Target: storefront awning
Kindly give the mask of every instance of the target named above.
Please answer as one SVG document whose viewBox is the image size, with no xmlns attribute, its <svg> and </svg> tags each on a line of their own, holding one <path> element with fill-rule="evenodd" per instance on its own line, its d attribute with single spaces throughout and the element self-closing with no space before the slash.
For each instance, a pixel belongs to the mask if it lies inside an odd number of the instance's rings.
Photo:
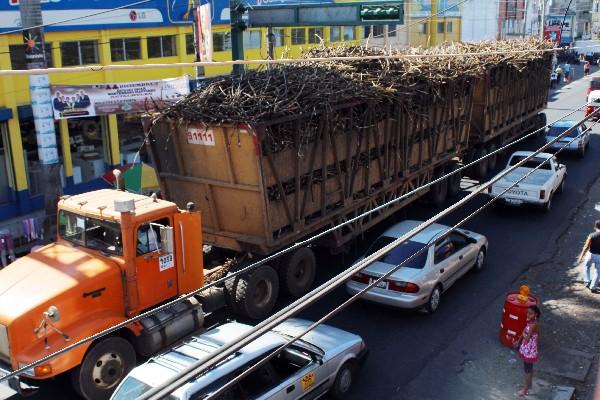
<svg viewBox="0 0 600 400">
<path fill-rule="evenodd" d="M 12 119 L 13 115 L 12 109 L 4 107 L 0 107 L 0 122 L 5 121 Z"/>
</svg>

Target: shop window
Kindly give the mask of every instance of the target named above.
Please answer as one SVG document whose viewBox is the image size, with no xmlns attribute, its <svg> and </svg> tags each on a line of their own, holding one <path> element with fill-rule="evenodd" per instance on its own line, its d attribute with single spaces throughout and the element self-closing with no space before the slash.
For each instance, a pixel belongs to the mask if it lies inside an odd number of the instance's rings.
<svg viewBox="0 0 600 400">
<path fill-rule="evenodd" d="M 23 70 L 27 69 L 26 61 L 25 56 L 25 45 L 18 44 L 20 45 L 9 45 L 9 52 L 11 63 L 11 69 L 16 70 Z M 52 43 L 45 43 L 45 56 L 48 69 L 54 67 L 52 55 Z"/>
<path fill-rule="evenodd" d="M 448 33 L 452 33 L 453 29 L 452 22 L 447 22 L 446 27 L 446 32 Z"/>
<path fill-rule="evenodd" d="M 245 30 L 243 33 L 244 48 L 249 49 L 260 49 L 261 47 L 261 31 L 259 30 Z"/>
<path fill-rule="evenodd" d="M 427 34 L 428 30 L 428 23 L 424 22 L 426 23 L 419 23 L 418 26 L 418 33 L 421 34 Z"/>
<path fill-rule="evenodd" d="M 397 36 L 397 32 L 398 30 L 397 25 L 388 25 L 388 37 L 395 37 Z"/>
<path fill-rule="evenodd" d="M 305 29 L 303 28 L 292 28 L 291 33 L 291 41 L 292 45 L 298 45 L 305 44 L 306 42 L 305 33 Z"/>
<path fill-rule="evenodd" d="M 231 36 L 230 32 L 213 32 L 213 51 L 217 52 L 218 51 L 230 51 L 232 47 L 231 46 Z"/>
<path fill-rule="evenodd" d="M 374 25 L 373 28 L 373 37 L 375 38 L 382 37 L 384 34 L 384 26 L 382 25 Z"/>
<path fill-rule="evenodd" d="M 147 37 L 147 41 L 148 57 L 151 58 L 168 57 L 177 56 L 176 43 L 176 39 L 175 35 L 168 35 L 164 36 Z"/>
<path fill-rule="evenodd" d="M 274 45 L 277 47 L 281 47 L 285 45 L 285 30 L 283 29 L 273 29 L 274 41 Z"/>
<path fill-rule="evenodd" d="M 111 60 L 114 62 L 120 61 L 137 60 L 141 59 L 141 38 L 121 38 L 119 39 L 111 39 L 110 42 L 111 56 Z"/>
<path fill-rule="evenodd" d="M 63 66 L 73 66 L 91 64 L 96 64 L 99 62 L 98 53 L 98 45 L 97 41 L 75 41 L 71 42 L 61 42 L 60 45 L 61 57 Z"/>
<path fill-rule="evenodd" d="M 355 40 L 356 38 L 355 27 L 351 26 L 345 26 L 344 29 L 344 40 L 347 41 Z"/>
<path fill-rule="evenodd" d="M 329 28 L 330 38 L 330 42 L 337 42 L 341 40 L 341 36 L 340 31 L 341 33 L 341 27 L 337 26 L 334 26 Z"/>
<path fill-rule="evenodd" d="M 195 44 L 194 35 L 192 34 L 187 34 L 185 35 L 186 45 L 186 54 L 189 55 L 195 55 L 196 51 L 195 50 Z"/>
<path fill-rule="evenodd" d="M 11 186 L 13 174 L 12 173 L 12 162 L 8 137 L 8 131 L 7 124 L 3 122 L 0 122 L 0 204 L 3 204 L 11 202 Z"/>
<path fill-rule="evenodd" d="M 35 126 L 33 119 L 20 119 L 19 122 L 25 163 L 26 165 L 26 173 L 28 180 L 28 186 L 31 195 L 37 195 L 43 193 L 43 189 L 44 181 L 42 173 L 42 167 L 39 161 L 38 150 Z M 59 131 L 58 123 L 55 122 L 56 141 L 59 158 L 60 160 L 62 157 L 62 151 L 58 133 Z M 64 176 L 63 171 L 61 171 L 61 176 Z"/>
<path fill-rule="evenodd" d="M 141 120 L 141 115 L 137 114 L 117 114 L 117 120 L 119 139 L 120 163 L 123 165 L 130 164 L 135 161 L 148 163 L 149 159 L 144 141 L 145 136 Z"/>
<path fill-rule="evenodd" d="M 363 38 L 366 39 L 370 37 L 372 32 L 372 26 L 364 26 L 363 29 Z"/>
<path fill-rule="evenodd" d="M 324 39 L 324 37 L 323 28 L 319 27 L 320 28 L 309 28 L 308 33 L 309 31 L 309 43 L 314 44 L 320 44 L 322 39 Z"/>
<path fill-rule="evenodd" d="M 444 33 L 444 22 L 438 22 L 437 25 L 437 33 Z"/>
<path fill-rule="evenodd" d="M 86 118 L 76 118 L 68 119 L 69 137 L 71 152 L 73 163 L 73 179 L 75 184 L 94 180 L 99 178 L 105 173 L 109 158 L 108 152 L 109 148 L 107 142 L 106 125 L 103 120 L 106 117 L 90 117 Z"/>
</svg>

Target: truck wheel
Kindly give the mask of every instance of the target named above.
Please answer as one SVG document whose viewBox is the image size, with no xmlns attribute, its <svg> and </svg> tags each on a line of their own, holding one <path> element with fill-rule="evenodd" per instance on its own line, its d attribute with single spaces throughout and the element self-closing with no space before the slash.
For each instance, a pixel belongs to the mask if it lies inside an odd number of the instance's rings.
<svg viewBox="0 0 600 400">
<path fill-rule="evenodd" d="M 563 178 L 559 187 L 558 190 L 559 193 L 563 193 L 564 191 L 565 186 L 566 182 L 566 177 L 563 177 Z"/>
<path fill-rule="evenodd" d="M 462 176 L 462 172 L 456 172 L 455 174 L 451 175 L 448 179 L 448 196 L 453 197 L 457 196 L 458 195 L 460 191 L 460 187 Z M 458 170 L 459 166 L 455 164 L 452 168 L 452 171 Z"/>
<path fill-rule="evenodd" d="M 235 312 L 249 318 L 258 320 L 266 317 L 272 310 L 278 297 L 279 291 L 279 280 L 276 271 L 271 267 L 267 265 L 263 265 L 253 270 L 226 281 L 226 287 L 230 304 Z"/>
<path fill-rule="evenodd" d="M 544 205 L 543 208 L 544 212 L 549 212 L 551 210 L 552 206 L 552 194 L 551 194 L 548 200 Z"/>
<path fill-rule="evenodd" d="M 545 128 L 545 127 L 547 124 L 547 117 L 545 113 L 542 113 L 538 114 L 538 129 Z M 544 136 L 546 130 L 542 129 L 539 133 L 540 136 Z"/>
<path fill-rule="evenodd" d="M 82 397 L 89 400 L 100 400 L 109 399 L 112 393 L 121 381 L 136 365 L 136 354 L 132 345 L 126 340 L 120 337 L 109 337 L 98 342 L 91 347 L 86 354 L 82 363 L 71 372 L 71 378 L 73 386 L 76 392 Z"/>
<path fill-rule="evenodd" d="M 330 391 L 331 397 L 337 400 L 341 400 L 347 397 L 350 392 L 352 385 L 354 380 L 356 367 L 353 360 L 348 360 L 341 366 L 337 374 L 333 385 Z"/>
<path fill-rule="evenodd" d="M 429 194 L 429 199 L 437 208 L 443 205 L 446 199 L 448 192 L 448 179 L 445 179 L 431 186 Z"/>
<path fill-rule="evenodd" d="M 292 255 L 285 258 L 279 270 L 280 284 L 283 291 L 288 294 L 295 297 L 299 297 L 307 293 L 313 285 L 316 272 L 316 261 L 314 253 L 310 248 L 304 247 L 292 253 Z"/>
<path fill-rule="evenodd" d="M 492 154 L 494 155 L 491 155 L 487 158 L 488 162 L 488 170 L 492 171 L 496 169 L 498 156 L 497 154 Z M 494 152 L 497 148 L 495 144 L 490 144 L 488 147 L 487 153 L 490 154 Z"/>
<path fill-rule="evenodd" d="M 488 158 L 484 158 L 484 159 L 480 161 L 472 167 L 472 173 L 474 178 L 485 178 L 488 170 Z M 478 159 L 482 157 L 487 156 L 488 152 L 484 149 L 480 149 L 476 151 L 474 159 Z"/>
</svg>

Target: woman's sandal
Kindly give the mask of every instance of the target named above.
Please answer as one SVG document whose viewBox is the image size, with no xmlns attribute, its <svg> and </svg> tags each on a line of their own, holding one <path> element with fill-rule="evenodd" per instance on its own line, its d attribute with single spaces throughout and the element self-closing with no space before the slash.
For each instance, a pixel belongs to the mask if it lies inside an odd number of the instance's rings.
<svg viewBox="0 0 600 400">
<path fill-rule="evenodd" d="M 521 389 L 517 392 L 518 397 L 519 396 L 520 397 L 526 396 L 530 393 L 529 392 L 527 388 L 523 388 Z"/>
</svg>

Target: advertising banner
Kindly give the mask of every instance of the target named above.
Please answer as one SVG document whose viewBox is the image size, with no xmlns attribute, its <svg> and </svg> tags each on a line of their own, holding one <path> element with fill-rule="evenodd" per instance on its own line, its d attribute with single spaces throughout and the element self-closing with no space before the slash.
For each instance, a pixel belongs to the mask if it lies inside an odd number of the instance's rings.
<svg viewBox="0 0 600 400">
<path fill-rule="evenodd" d="M 561 38 L 561 33 L 560 26 L 546 26 L 544 30 L 544 38 L 557 46 L 560 46 Z"/>
<path fill-rule="evenodd" d="M 567 15 L 565 19 L 564 13 L 563 15 L 548 15 L 547 18 L 546 29 L 553 27 L 557 27 L 560 32 L 562 25 L 562 31 L 560 35 L 560 40 L 561 44 L 566 45 L 570 44 L 573 40 L 574 19 L 574 15 Z M 562 23 L 564 19 L 564 24 Z"/>
<path fill-rule="evenodd" d="M 213 53 L 212 30 L 211 17 L 212 17 L 210 4 L 204 4 L 197 7 L 197 27 L 196 27 L 198 34 L 198 53 L 202 62 L 211 62 Z"/>
<path fill-rule="evenodd" d="M 51 90 L 54 119 L 62 119 L 113 114 L 144 112 L 155 107 L 155 105 L 168 106 L 189 93 L 189 87 L 188 76 L 177 78 L 151 81 L 118 83 L 112 83 L 81 85 L 52 85 Z"/>
</svg>

